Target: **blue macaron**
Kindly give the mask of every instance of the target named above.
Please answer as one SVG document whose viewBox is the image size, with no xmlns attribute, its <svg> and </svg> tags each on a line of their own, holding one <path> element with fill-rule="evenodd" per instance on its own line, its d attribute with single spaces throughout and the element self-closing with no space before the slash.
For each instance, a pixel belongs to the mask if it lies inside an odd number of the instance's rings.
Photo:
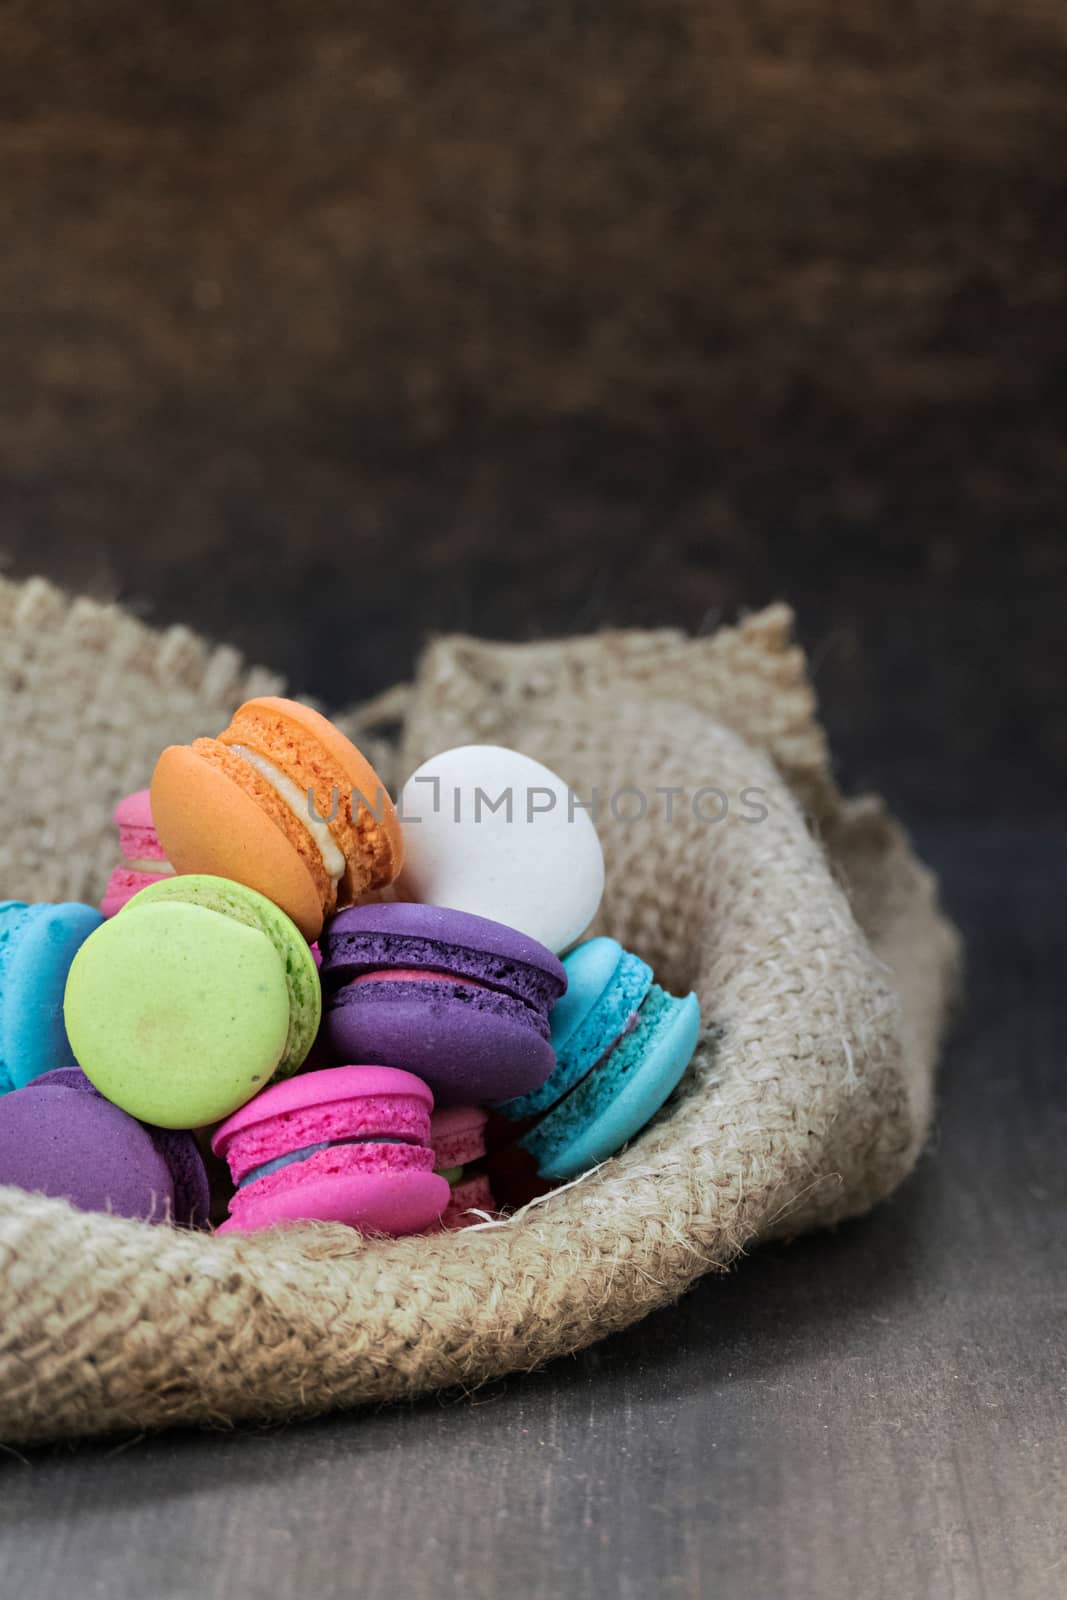
<svg viewBox="0 0 1067 1600">
<path fill-rule="evenodd" d="M 93 907 L 75 902 L 55 904 L 0 901 L 0 1095 L 24 1086 L 43 1073 L 74 1063 L 63 1020 L 63 998 L 69 968 L 81 944 L 104 922 L 100 911 Z"/>
<path fill-rule="evenodd" d="M 496 1108 L 509 1121 L 525 1124 L 518 1145 L 533 1159 L 542 1178 L 560 1181 L 572 1178 L 615 1153 L 645 1126 L 677 1086 L 696 1048 L 700 1026 L 699 1006 L 694 994 L 675 998 L 653 982 L 650 967 L 611 938 L 588 939 L 563 959 L 569 985 L 552 1012 L 552 1041 L 558 1061 L 554 1072 L 541 1088 Z"/>
</svg>

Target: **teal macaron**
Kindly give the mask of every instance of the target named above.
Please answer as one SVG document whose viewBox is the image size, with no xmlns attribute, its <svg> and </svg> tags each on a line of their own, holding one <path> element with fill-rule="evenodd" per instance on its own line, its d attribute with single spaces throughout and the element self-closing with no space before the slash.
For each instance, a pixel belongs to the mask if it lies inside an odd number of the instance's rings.
<svg viewBox="0 0 1067 1600">
<path fill-rule="evenodd" d="M 680 1081 L 698 1045 L 701 1012 L 695 995 L 673 996 L 653 982 L 652 968 L 613 939 L 602 937 L 585 941 L 563 959 L 569 986 L 552 1012 L 552 1041 L 557 1057 L 556 1069 L 541 1089 L 495 1108 L 505 1119 L 523 1125 L 518 1145 L 532 1158 L 541 1177 L 558 1182 L 573 1178 L 615 1153 L 638 1133 L 659 1110 Z"/>
<path fill-rule="evenodd" d="M 321 1019 L 321 988 L 312 952 L 293 922 L 267 898 L 231 880 L 199 874 L 163 879 L 141 891 L 85 942 L 71 965 L 65 1000 L 66 1025 L 76 1061 L 101 1094 L 137 1118 L 163 1128 L 199 1128 L 228 1116 L 273 1081 L 289 1076 L 305 1062 Z"/>
<path fill-rule="evenodd" d="M 46 1072 L 73 1064 L 74 1059 L 64 1025 L 63 994 L 71 963 L 84 941 L 102 924 L 103 917 L 95 908 L 77 902 L 32 904 L 11 900 L 0 902 L 0 1095 L 22 1087 Z"/>
</svg>

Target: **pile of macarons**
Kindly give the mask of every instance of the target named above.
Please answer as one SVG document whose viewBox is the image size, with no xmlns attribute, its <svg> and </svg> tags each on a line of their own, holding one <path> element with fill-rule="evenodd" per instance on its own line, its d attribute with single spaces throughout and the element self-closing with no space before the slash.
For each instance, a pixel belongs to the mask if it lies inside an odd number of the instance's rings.
<svg viewBox="0 0 1067 1600">
<path fill-rule="evenodd" d="M 637 1135 L 677 1086 L 697 1046 L 697 999 L 666 994 L 645 962 L 608 937 L 585 937 L 601 903 L 605 866 L 594 823 L 554 772 L 515 750 L 473 744 L 444 752 L 413 772 L 395 804 L 371 765 L 339 729 L 309 706 L 266 696 L 243 704 L 222 734 L 164 750 L 147 789 L 122 800 L 115 811 L 120 856 L 101 905 L 0 903 L 0 1181 L 126 1217 L 243 1232 L 314 1219 L 396 1236 L 487 1223 L 605 1160 Z"/>
</svg>

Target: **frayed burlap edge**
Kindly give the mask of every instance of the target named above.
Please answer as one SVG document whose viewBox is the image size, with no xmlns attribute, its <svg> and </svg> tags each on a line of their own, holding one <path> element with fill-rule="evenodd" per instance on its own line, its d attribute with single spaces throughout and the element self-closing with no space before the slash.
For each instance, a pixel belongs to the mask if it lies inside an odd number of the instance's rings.
<svg viewBox="0 0 1067 1600">
<path fill-rule="evenodd" d="M 506 1223 L 428 1239 L 371 1240 L 339 1227 L 307 1225 L 247 1238 L 215 1238 L 75 1212 L 65 1203 L 0 1189 L 0 1438 L 14 1443 L 118 1429 L 295 1416 L 523 1370 L 630 1324 L 757 1240 L 859 1213 L 885 1194 L 912 1168 L 929 1126 L 935 1054 L 958 963 L 957 937 L 938 909 L 934 884 L 878 801 L 842 802 L 832 782 L 801 655 L 789 641 L 790 614 L 780 606 L 706 639 L 636 631 L 519 647 L 443 638 L 429 648 L 416 682 L 343 719 L 366 743 L 390 717 L 405 724 L 392 780 L 437 748 L 472 739 L 513 743 L 557 767 L 580 794 L 626 786 L 763 792 L 767 817 L 753 824 L 736 811 L 711 826 L 688 807 L 635 822 L 601 816 L 609 882 L 600 924 L 649 957 L 667 983 L 697 988 L 706 1025 L 691 1073 L 662 1115 L 625 1153 Z M 108 814 L 116 798 L 145 780 L 161 744 L 221 726 L 238 700 L 278 684 L 225 650 L 211 650 L 182 629 L 156 633 L 114 608 L 68 599 L 40 582 L 0 585 L 0 663 L 5 771 L 27 775 L 11 796 L 0 862 L 6 895 L 96 895 L 113 853 Z M 384 766 L 393 748 L 383 740 L 372 751 Z"/>
</svg>

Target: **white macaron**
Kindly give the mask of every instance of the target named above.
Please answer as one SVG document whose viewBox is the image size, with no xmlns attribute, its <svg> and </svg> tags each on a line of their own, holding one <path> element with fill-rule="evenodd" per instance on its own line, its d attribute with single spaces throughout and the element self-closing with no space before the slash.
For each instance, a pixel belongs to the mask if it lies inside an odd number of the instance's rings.
<svg viewBox="0 0 1067 1600">
<path fill-rule="evenodd" d="M 558 955 L 582 937 L 598 911 L 604 887 L 604 855 L 588 810 L 566 783 L 546 766 L 514 750 L 494 745 L 471 745 L 453 748 L 427 760 L 403 787 L 399 813 L 404 832 L 405 860 L 397 891 L 401 897 L 470 912 L 505 924 L 533 937 Z"/>
</svg>

